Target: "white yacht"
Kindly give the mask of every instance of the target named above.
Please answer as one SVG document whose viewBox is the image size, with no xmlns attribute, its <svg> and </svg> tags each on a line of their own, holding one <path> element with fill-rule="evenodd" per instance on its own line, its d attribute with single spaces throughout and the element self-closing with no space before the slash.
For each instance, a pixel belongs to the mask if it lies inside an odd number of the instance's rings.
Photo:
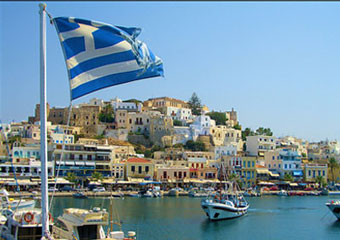
<svg viewBox="0 0 340 240">
<path fill-rule="evenodd" d="M 6 189 L 2 189 L 1 191 L 0 189 L 0 199 L 1 209 L 7 209 L 9 208 L 13 210 L 17 209 L 21 209 L 25 208 L 25 209 L 29 208 L 33 208 L 35 205 L 35 201 L 33 200 L 28 200 L 22 199 L 20 200 L 9 198 L 9 194 Z"/>
<path fill-rule="evenodd" d="M 105 233 L 103 227 L 104 225 L 108 225 L 108 214 L 105 209 L 101 210 L 98 208 L 94 208 L 93 210 L 89 210 L 73 208 L 64 209 L 63 215 L 58 217 L 53 228 L 53 237 L 59 239 L 80 239 L 84 240 L 91 239 L 105 239 Z"/>
<path fill-rule="evenodd" d="M 9 210 L 8 211 L 7 219 L 4 225 L 1 226 L 1 239 L 10 240 L 40 240 L 42 237 L 42 214 L 40 209 L 33 209 L 29 210 L 17 210 L 13 212 Z M 52 229 L 53 221 L 52 217 L 49 213 L 50 223 L 49 228 Z"/>
<path fill-rule="evenodd" d="M 238 217 L 242 216 L 246 214 L 249 207 L 249 205 L 242 194 L 237 191 L 234 187 L 233 183 L 229 183 L 229 188 L 224 191 L 219 189 L 215 195 L 211 195 L 206 199 L 201 201 L 201 206 L 204 211 L 210 220 L 216 220 L 229 219 Z"/>
<path fill-rule="evenodd" d="M 340 200 L 334 201 L 333 200 L 327 203 L 326 204 L 326 205 L 337 218 L 339 221 L 340 219 Z"/>
<path fill-rule="evenodd" d="M 129 232 L 127 237 L 125 237 L 123 232 L 119 231 L 111 232 L 106 234 L 104 230 L 104 226 L 107 226 L 109 222 L 109 216 L 108 212 L 104 209 L 97 208 L 93 208 L 93 210 L 89 210 L 73 208 L 64 209 L 63 215 L 58 217 L 53 227 L 53 232 L 52 236 L 56 239 L 77 239 L 81 240 L 104 239 L 120 240 L 127 239 L 132 240 L 136 239 L 134 232 Z"/>
</svg>

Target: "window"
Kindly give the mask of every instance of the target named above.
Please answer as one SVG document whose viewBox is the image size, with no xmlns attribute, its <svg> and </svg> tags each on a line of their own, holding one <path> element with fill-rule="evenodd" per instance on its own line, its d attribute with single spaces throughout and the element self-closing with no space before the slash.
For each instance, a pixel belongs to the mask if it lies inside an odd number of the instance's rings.
<svg viewBox="0 0 340 240">
<path fill-rule="evenodd" d="M 174 177 L 177 177 L 177 172 L 175 170 L 174 175 Z"/>
<path fill-rule="evenodd" d="M 323 174 L 321 175 L 325 176 L 325 171 L 323 169 Z"/>
<path fill-rule="evenodd" d="M 248 161 L 248 168 L 250 168 L 250 161 Z"/>
<path fill-rule="evenodd" d="M 141 174 L 142 172 L 142 166 L 138 166 L 138 173 Z"/>
<path fill-rule="evenodd" d="M 183 173 L 184 177 L 185 179 L 187 175 L 186 176 L 186 172 Z"/>
<path fill-rule="evenodd" d="M 134 172 L 135 172 L 135 166 L 131 166 L 131 171 Z"/>
<path fill-rule="evenodd" d="M 272 160 L 275 160 L 275 156 L 272 156 Z"/>
<path fill-rule="evenodd" d="M 145 166 L 145 172 L 148 173 L 149 171 L 149 166 Z"/>
<path fill-rule="evenodd" d="M 256 162 L 252 161 L 252 167 L 255 167 L 255 163 Z"/>
</svg>

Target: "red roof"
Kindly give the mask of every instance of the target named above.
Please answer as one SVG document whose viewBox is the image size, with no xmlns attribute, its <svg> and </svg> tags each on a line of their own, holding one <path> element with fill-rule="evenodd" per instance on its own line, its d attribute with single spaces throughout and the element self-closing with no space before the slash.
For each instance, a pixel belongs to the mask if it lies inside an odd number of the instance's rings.
<svg viewBox="0 0 340 240">
<path fill-rule="evenodd" d="M 146 159 L 140 158 L 131 158 L 126 161 L 129 163 L 150 163 L 151 161 Z"/>
</svg>

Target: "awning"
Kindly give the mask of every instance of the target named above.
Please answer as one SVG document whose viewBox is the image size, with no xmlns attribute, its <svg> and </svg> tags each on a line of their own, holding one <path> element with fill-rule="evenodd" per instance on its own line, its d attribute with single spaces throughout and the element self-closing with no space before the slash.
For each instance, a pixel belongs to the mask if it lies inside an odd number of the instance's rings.
<svg viewBox="0 0 340 240">
<path fill-rule="evenodd" d="M 280 175 L 276 173 L 273 173 L 269 171 L 269 175 L 273 177 L 279 177 Z"/>
<path fill-rule="evenodd" d="M 297 177 L 298 176 L 303 176 L 303 172 L 300 170 L 294 170 L 293 172 L 293 176 Z"/>
<path fill-rule="evenodd" d="M 256 169 L 257 174 L 269 174 L 270 173 L 268 169 Z"/>
<path fill-rule="evenodd" d="M 308 184 L 304 183 L 298 183 L 299 186 L 306 186 Z"/>
<path fill-rule="evenodd" d="M 274 183 L 270 182 L 259 182 L 258 185 L 274 185 Z"/>
<path fill-rule="evenodd" d="M 18 180 L 18 186 L 19 185 L 38 185 L 38 184 L 37 182 L 33 182 L 26 180 Z M 17 183 L 15 182 L 8 182 L 7 185 L 11 186 L 15 186 Z"/>
<path fill-rule="evenodd" d="M 85 165 L 88 166 L 95 166 L 95 162 L 85 162 Z"/>
</svg>

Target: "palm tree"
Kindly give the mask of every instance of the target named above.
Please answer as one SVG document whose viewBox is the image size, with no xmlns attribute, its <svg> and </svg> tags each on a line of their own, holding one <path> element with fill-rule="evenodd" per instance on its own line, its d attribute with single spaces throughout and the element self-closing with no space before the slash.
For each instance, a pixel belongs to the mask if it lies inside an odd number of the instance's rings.
<svg viewBox="0 0 340 240">
<path fill-rule="evenodd" d="M 103 175 L 99 172 L 94 172 L 91 177 L 92 177 L 92 179 L 96 181 L 101 180 L 103 179 Z"/>
<path fill-rule="evenodd" d="M 315 179 L 316 183 L 320 184 L 319 185 L 319 187 L 324 187 L 326 183 L 323 177 L 324 176 L 317 176 Z"/>
<path fill-rule="evenodd" d="M 331 170 L 332 177 L 332 181 L 335 182 L 334 169 L 338 167 L 339 166 L 335 158 L 333 157 L 331 157 L 328 162 L 329 166 Z"/>
<path fill-rule="evenodd" d="M 290 182 L 294 181 L 294 180 L 291 174 L 287 173 L 285 173 L 284 177 L 284 181 L 290 181 Z"/>
<path fill-rule="evenodd" d="M 76 177 L 75 173 L 71 172 L 68 172 L 67 175 L 68 176 L 64 178 L 70 182 L 76 183 L 77 179 L 77 175 Z"/>
</svg>

